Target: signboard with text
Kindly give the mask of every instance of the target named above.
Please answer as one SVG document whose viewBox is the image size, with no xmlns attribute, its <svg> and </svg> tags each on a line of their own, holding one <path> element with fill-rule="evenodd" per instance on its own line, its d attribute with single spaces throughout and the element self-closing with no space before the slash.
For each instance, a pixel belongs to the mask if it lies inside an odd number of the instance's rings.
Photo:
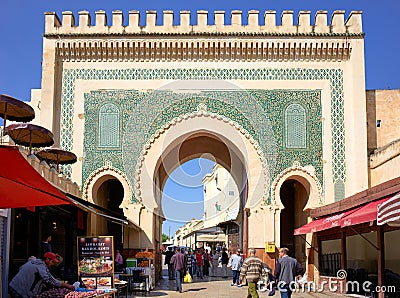
<svg viewBox="0 0 400 298">
<path fill-rule="evenodd" d="M 83 283 L 86 288 L 91 289 L 109 289 L 113 287 L 113 276 L 114 270 L 113 266 L 114 262 L 113 243 L 113 236 L 100 236 L 96 237 L 77 237 L 78 257 L 78 274 L 82 283 Z"/>
</svg>

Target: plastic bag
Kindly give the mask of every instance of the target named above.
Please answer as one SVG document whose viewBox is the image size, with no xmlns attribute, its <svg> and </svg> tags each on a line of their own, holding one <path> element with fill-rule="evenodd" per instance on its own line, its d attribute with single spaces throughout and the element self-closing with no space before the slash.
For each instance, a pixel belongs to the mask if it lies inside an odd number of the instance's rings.
<svg viewBox="0 0 400 298">
<path fill-rule="evenodd" d="M 192 276 L 191 276 L 189 272 L 188 271 L 184 277 L 184 281 L 185 283 L 189 283 L 193 282 Z"/>
</svg>

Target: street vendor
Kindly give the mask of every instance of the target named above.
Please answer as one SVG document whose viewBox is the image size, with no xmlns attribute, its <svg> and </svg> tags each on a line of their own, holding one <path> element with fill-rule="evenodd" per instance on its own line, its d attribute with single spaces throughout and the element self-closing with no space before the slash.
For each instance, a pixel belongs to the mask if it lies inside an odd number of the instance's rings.
<svg viewBox="0 0 400 298">
<path fill-rule="evenodd" d="M 59 261 L 55 253 L 49 252 L 45 252 L 42 259 L 36 259 L 30 260 L 22 266 L 16 276 L 11 281 L 9 285 L 9 293 L 12 298 L 25 298 L 36 297 L 41 291 L 43 282 L 55 287 L 67 288 L 73 291 L 76 290 L 74 286 L 60 281 L 53 277 L 49 270 L 50 267 L 58 263 Z"/>
</svg>

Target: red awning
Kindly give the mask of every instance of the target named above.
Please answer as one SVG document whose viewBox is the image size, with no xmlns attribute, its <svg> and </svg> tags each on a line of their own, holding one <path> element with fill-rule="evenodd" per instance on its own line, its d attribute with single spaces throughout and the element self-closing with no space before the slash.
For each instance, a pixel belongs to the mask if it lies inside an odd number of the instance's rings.
<svg viewBox="0 0 400 298">
<path fill-rule="evenodd" d="M 363 223 L 372 221 L 377 220 L 377 214 L 378 206 L 383 203 L 387 201 L 389 197 L 375 201 L 371 202 L 363 206 L 356 211 L 342 219 L 340 224 L 342 228 L 343 227 L 360 224 Z"/>
<path fill-rule="evenodd" d="M 0 208 L 14 208 L 38 206 L 44 206 L 70 204 L 70 200 L 60 191 L 45 179 L 29 164 L 21 154 L 16 146 L 0 145 Z"/>
<path fill-rule="evenodd" d="M 309 233 L 316 232 L 340 226 L 340 221 L 345 217 L 359 209 L 360 208 L 355 208 L 345 212 L 327 217 L 315 220 L 299 228 L 294 231 L 294 235 L 300 235 Z"/>
<path fill-rule="evenodd" d="M 389 225 L 393 225 L 397 226 L 400 225 L 400 193 L 399 193 L 394 196 L 385 202 L 378 206 L 377 223 L 378 225 L 382 225 L 387 223 Z"/>
</svg>

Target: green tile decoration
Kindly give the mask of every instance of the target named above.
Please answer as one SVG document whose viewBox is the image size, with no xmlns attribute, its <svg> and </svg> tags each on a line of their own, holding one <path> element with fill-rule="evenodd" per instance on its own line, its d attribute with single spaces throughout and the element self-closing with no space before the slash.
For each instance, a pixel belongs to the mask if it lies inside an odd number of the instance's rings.
<svg viewBox="0 0 400 298">
<path fill-rule="evenodd" d="M 150 92 L 140 92 L 136 90 L 97 90 L 84 94 L 85 121 L 84 156 L 82 175 L 82 184 L 97 169 L 108 163 L 126 174 L 131 185 L 135 185 L 133 174 L 125 169 L 134 169 L 145 145 L 159 129 L 177 117 L 196 111 L 199 104 L 204 104 L 210 112 L 226 117 L 239 125 L 256 141 L 267 162 L 266 166 L 272 179 L 284 169 L 291 166 L 294 161 L 300 161 L 302 165 L 311 165 L 315 167 L 318 180 L 323 182 L 322 158 L 321 90 L 238 90 L 204 91 L 199 94 L 176 93 L 166 90 L 154 90 Z M 277 69 L 264 68 L 260 69 L 111 69 L 104 70 L 92 69 L 64 69 L 62 87 L 62 119 L 61 146 L 68 150 L 72 150 L 73 107 L 75 80 L 146 80 L 158 79 L 181 80 L 260 80 L 264 81 L 285 80 L 329 80 L 330 84 L 332 124 L 333 180 L 336 199 L 341 199 L 346 178 L 345 161 L 343 71 L 339 69 Z M 99 109 L 106 104 L 113 104 L 119 110 L 120 122 L 121 147 L 104 147 L 94 146 L 97 142 Z M 288 148 L 285 144 L 285 111 L 288 106 L 295 103 L 304 107 L 306 120 L 305 148 Z M 124 146 L 133 139 L 135 148 L 130 154 L 129 161 L 124 163 Z M 65 171 L 70 173 L 71 168 L 66 166 Z M 137 201 L 133 194 L 132 203 Z M 253 104 L 249 104 L 250 97 Z"/>
<path fill-rule="evenodd" d="M 285 148 L 306 148 L 307 145 L 306 140 L 307 136 L 306 125 L 307 121 L 306 120 L 306 113 L 304 108 L 301 104 L 291 103 L 285 110 L 285 120 L 284 124 L 285 132 Z"/>
<path fill-rule="evenodd" d="M 119 148 L 120 146 L 120 113 L 118 108 L 115 104 L 111 103 L 104 103 L 100 108 L 98 112 L 98 128 L 97 136 L 98 134 L 97 145 L 100 148 Z"/>
</svg>

